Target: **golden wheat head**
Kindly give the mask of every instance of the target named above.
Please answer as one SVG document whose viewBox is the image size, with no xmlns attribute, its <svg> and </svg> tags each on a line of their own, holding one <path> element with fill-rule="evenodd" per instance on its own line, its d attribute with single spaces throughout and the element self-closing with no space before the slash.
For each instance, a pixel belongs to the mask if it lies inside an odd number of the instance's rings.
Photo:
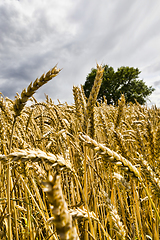
<svg viewBox="0 0 160 240">
<path fill-rule="evenodd" d="M 39 79 L 37 78 L 33 83 L 31 82 L 27 89 L 28 90 L 24 89 L 23 90 L 21 94 L 21 97 L 17 97 L 15 101 L 14 102 L 13 106 L 15 114 L 15 116 L 19 116 L 29 98 L 33 96 L 33 95 L 41 86 L 45 84 L 53 78 L 57 76 L 60 71 L 61 70 L 56 68 L 58 67 L 56 66 L 49 71 L 47 73 L 42 75 Z"/>
</svg>

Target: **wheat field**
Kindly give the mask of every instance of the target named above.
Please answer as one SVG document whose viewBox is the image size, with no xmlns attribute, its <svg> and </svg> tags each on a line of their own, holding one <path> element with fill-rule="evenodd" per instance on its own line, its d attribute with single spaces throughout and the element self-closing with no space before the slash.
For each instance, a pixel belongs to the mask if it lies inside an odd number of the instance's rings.
<svg viewBox="0 0 160 240">
<path fill-rule="evenodd" d="M 82 87 L 73 86 L 74 105 L 65 104 L 56 104 L 46 95 L 46 102 L 37 102 L 33 95 L 39 88 L 58 75 L 60 71 L 56 66 L 31 84 L 22 91 L 21 95 L 17 95 L 14 101 L 1 94 L 0 101 L 0 239 L 15 240 L 25 239 L 30 240 L 72 240 L 77 239 L 92 240 L 145 239 L 160 240 L 160 234 L 160 143 L 160 109 L 155 106 L 149 108 L 137 104 L 126 104 L 123 94 L 117 106 L 107 105 L 106 99 L 101 103 L 95 102 L 102 82 L 103 68 L 97 64 L 97 74 L 88 101 L 86 98 Z M 26 105 L 29 99 L 33 102 L 30 106 Z"/>
</svg>

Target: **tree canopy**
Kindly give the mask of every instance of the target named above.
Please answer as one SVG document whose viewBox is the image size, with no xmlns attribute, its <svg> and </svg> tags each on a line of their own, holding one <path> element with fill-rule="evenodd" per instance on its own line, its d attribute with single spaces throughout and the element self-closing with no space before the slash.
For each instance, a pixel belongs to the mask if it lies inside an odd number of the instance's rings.
<svg viewBox="0 0 160 240">
<path fill-rule="evenodd" d="M 109 104 L 113 104 L 117 105 L 118 101 L 123 93 L 126 101 L 127 103 L 132 102 L 134 104 L 135 100 L 141 104 L 145 104 L 148 96 L 152 94 L 152 93 L 155 89 L 151 86 L 148 87 L 143 80 L 139 79 L 139 74 L 142 72 L 137 68 L 129 67 L 125 67 L 123 66 L 117 69 L 117 71 L 114 71 L 113 67 L 107 66 L 109 65 L 104 65 L 104 71 L 103 78 L 100 90 L 97 99 L 99 101 L 103 101 L 103 97 L 104 95 L 107 100 L 108 105 Z M 92 68 L 90 73 L 87 75 L 85 83 L 83 86 L 86 97 L 88 98 L 93 85 L 97 70 L 98 69 Z"/>
</svg>

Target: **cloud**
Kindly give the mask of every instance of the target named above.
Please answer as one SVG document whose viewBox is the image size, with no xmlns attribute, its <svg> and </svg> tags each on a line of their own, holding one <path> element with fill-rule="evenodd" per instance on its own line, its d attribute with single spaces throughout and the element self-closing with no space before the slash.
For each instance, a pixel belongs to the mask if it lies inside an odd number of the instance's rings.
<svg viewBox="0 0 160 240">
<path fill-rule="evenodd" d="M 157 60 L 155 61 L 148 66 L 146 66 L 145 70 L 146 72 L 152 74 L 150 73 L 154 74 L 153 73 L 155 74 L 160 73 L 160 57 L 159 59 L 155 59 Z"/>
<path fill-rule="evenodd" d="M 72 86 L 84 83 L 87 75 L 91 69 L 96 66 L 96 62 L 107 64 L 116 68 L 122 66 L 129 66 L 138 67 L 142 72 L 141 76 L 149 85 L 159 80 L 159 71 L 158 69 L 160 49 L 159 40 L 160 34 L 158 30 L 160 22 L 159 9 L 159 0 L 152 2 L 148 0 L 136 0 L 131 2 L 127 0 L 92 1 L 76 0 L 78 1 L 68 0 L 56 1 L 50 0 L 46 1 L 42 0 L 36 0 L 10 1 L 8 0 L 0 2 L 0 91 L 9 97 L 13 99 L 17 91 L 19 92 L 42 74 L 50 69 L 58 62 L 58 67 L 63 68 L 59 75 L 45 86 L 40 89 L 35 96 L 40 100 L 44 99 L 44 92 L 50 95 L 54 100 L 58 98 L 64 101 L 72 102 Z"/>
<path fill-rule="evenodd" d="M 32 10 L 28 4 L 24 5 L 24 3 L 17 3 L 12 5 L 11 3 L 0 5 L 0 29 L 2 33 L 0 36 L 1 48 L 0 46 L 1 56 L 1 73 L 0 77 L 4 80 L 0 85 L 1 89 L 4 93 L 9 93 L 9 97 L 13 97 L 15 94 L 15 90 L 19 89 L 18 86 L 22 87 L 22 85 L 29 84 L 32 79 L 37 77 L 36 75 L 40 76 L 43 72 L 47 71 L 55 65 L 60 58 L 59 55 L 64 51 L 72 33 L 72 31 L 67 30 L 67 23 L 64 22 L 64 19 L 58 22 L 57 20 L 53 21 L 53 18 L 50 22 L 51 11 L 47 10 L 48 6 L 46 4 L 44 10 L 42 5 L 37 3 L 36 1 L 33 1 Z M 55 11 L 55 18 L 58 15 L 62 18 L 61 14 L 64 13 L 63 9 L 61 8 L 60 14 L 56 13 L 59 11 Z M 5 90 L 9 84 L 11 85 L 10 89 Z M 54 6 L 55 9 L 59 6 Z M 25 8 L 29 11 L 24 11 Z M 64 28 L 66 25 L 66 29 Z"/>
<path fill-rule="evenodd" d="M 159 86 L 160 89 L 160 80 L 156 81 L 155 80 L 154 85 L 155 87 Z"/>
</svg>

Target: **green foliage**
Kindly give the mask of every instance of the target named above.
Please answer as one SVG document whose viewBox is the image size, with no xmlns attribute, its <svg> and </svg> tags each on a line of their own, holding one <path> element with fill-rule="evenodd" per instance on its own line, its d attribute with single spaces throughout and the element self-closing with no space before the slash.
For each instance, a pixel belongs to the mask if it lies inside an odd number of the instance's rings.
<svg viewBox="0 0 160 240">
<path fill-rule="evenodd" d="M 135 103 L 135 99 L 138 103 L 142 104 L 145 104 L 148 96 L 152 94 L 152 93 L 155 89 L 152 86 L 148 87 L 143 80 L 137 79 L 139 78 L 139 74 L 141 73 L 138 68 L 128 67 L 123 67 L 125 66 L 119 67 L 115 73 L 114 68 L 107 65 L 104 66 L 104 71 L 102 83 L 97 99 L 100 103 L 101 99 L 103 102 L 103 96 L 105 96 L 108 104 L 113 104 L 117 105 L 118 101 L 119 98 L 120 100 L 121 95 L 124 94 L 126 102 L 130 102 Z M 85 83 L 83 87 L 84 87 L 84 91 L 87 98 L 88 98 L 93 85 L 97 70 L 93 68 L 92 68 L 90 73 L 87 75 Z"/>
</svg>

